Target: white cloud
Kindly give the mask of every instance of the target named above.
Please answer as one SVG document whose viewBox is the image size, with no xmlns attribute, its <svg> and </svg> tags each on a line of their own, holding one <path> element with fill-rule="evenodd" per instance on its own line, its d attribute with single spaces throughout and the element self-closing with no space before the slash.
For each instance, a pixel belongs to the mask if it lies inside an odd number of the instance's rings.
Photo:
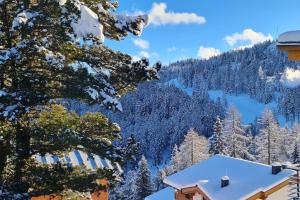
<svg viewBox="0 0 300 200">
<path fill-rule="evenodd" d="M 287 87 L 292 87 L 290 88 L 298 87 L 300 84 L 300 69 L 297 69 L 287 68 L 283 74 L 281 80 L 284 86 L 285 85 Z"/>
<path fill-rule="evenodd" d="M 197 15 L 198 14 L 192 13 L 182 13 L 168 12 L 166 11 L 167 7 L 167 3 L 153 3 L 152 8 L 149 13 L 149 23 L 157 26 L 169 24 L 188 24 L 193 23 L 200 24 L 204 24 L 206 21 L 205 17 Z"/>
<path fill-rule="evenodd" d="M 138 53 L 140 54 L 132 56 L 133 60 L 133 61 L 137 61 L 141 59 L 141 58 L 145 58 L 149 59 L 150 55 L 149 53 L 145 51 L 141 51 L 141 52 Z"/>
<path fill-rule="evenodd" d="M 148 49 L 149 47 L 150 46 L 148 41 L 138 38 L 137 39 L 133 39 L 134 46 L 135 44 L 136 46 L 141 48 L 142 49 Z"/>
<path fill-rule="evenodd" d="M 198 57 L 200 57 L 202 59 L 208 59 L 214 56 L 216 56 L 220 54 L 221 53 L 219 49 L 214 48 L 210 47 L 206 47 L 200 46 L 199 50 L 198 51 Z"/>
<path fill-rule="evenodd" d="M 273 40 L 273 38 L 270 34 L 266 35 L 260 32 L 255 32 L 254 30 L 247 28 L 249 29 L 245 29 L 242 33 L 235 33 L 231 35 L 226 36 L 224 39 L 228 45 L 233 46 L 241 42 L 246 42 L 250 44 L 240 46 L 234 49 L 242 49 L 246 48 L 251 47 L 256 44 L 259 43 L 269 40 Z"/>
<path fill-rule="evenodd" d="M 177 50 L 178 49 L 174 46 L 167 49 L 168 52 L 173 52 Z"/>
</svg>

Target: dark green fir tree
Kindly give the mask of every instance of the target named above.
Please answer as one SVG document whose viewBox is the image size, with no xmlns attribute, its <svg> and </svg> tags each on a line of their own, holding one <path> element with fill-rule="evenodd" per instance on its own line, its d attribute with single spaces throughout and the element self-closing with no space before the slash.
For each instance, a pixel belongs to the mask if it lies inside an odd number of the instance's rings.
<svg viewBox="0 0 300 200">
<path fill-rule="evenodd" d="M 117 162 L 122 162 L 123 155 L 121 150 L 113 145 L 113 141 L 117 140 L 120 136 L 118 126 L 108 121 L 105 116 L 98 113 L 81 116 L 68 112 L 61 106 L 51 104 L 69 99 L 75 99 L 90 104 L 99 104 L 115 111 L 123 110 L 118 98 L 136 87 L 140 82 L 157 78 L 157 72 L 160 68 L 160 63 L 150 68 L 148 60 L 143 59 L 134 63 L 129 55 L 114 51 L 104 45 L 104 39 L 121 40 L 129 34 L 140 35 L 147 22 L 147 16 L 132 16 L 120 15 L 115 12 L 118 6 L 117 1 L 103 0 L 0 0 L 0 146 L 0 185 L 13 193 L 29 193 L 34 194 L 59 192 L 70 189 L 74 191 L 87 192 L 96 190 L 95 178 L 104 178 L 114 180 L 113 171 L 101 170 L 94 174 L 74 168 L 72 172 L 64 165 L 50 166 L 42 166 L 34 160 L 34 155 L 49 153 L 55 154 L 59 156 L 75 148 L 79 148 L 88 153 L 94 153 L 111 160 L 113 165 Z"/>
<path fill-rule="evenodd" d="M 298 144 L 299 143 L 295 142 L 293 151 L 292 156 L 293 164 L 299 164 L 300 162 L 300 154 Z"/>
</svg>

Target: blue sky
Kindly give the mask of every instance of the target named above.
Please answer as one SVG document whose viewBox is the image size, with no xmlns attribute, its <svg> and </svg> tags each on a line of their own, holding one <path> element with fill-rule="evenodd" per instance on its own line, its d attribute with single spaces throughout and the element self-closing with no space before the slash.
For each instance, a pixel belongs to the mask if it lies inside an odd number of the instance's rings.
<svg viewBox="0 0 300 200">
<path fill-rule="evenodd" d="M 119 13 L 135 13 L 142 12 L 150 15 L 150 23 L 141 36 L 137 37 L 131 35 L 121 42 L 115 42 L 106 40 L 105 44 L 115 49 L 129 54 L 135 57 L 147 56 L 152 62 L 159 60 L 166 64 L 173 61 L 188 58 L 208 58 L 221 52 L 252 45 L 259 42 L 277 37 L 280 33 L 291 30 L 300 30 L 300 0 L 184 0 L 164 0 L 160 1 L 144 0 L 119 0 L 120 6 L 118 10 Z"/>
</svg>

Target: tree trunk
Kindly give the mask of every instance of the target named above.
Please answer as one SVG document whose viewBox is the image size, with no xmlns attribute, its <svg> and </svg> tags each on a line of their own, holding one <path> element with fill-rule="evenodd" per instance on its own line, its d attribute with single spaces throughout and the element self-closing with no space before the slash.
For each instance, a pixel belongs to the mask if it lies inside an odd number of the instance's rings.
<svg viewBox="0 0 300 200">
<path fill-rule="evenodd" d="M 1 152 L 0 155 L 0 182 L 2 182 L 2 179 L 1 179 L 3 172 L 3 170 L 5 166 L 7 156 L 6 154 L 6 150 L 5 141 L 0 139 L 0 149 L 5 152 Z"/>
<path fill-rule="evenodd" d="M 14 179 L 16 188 L 13 188 L 20 193 L 24 193 L 28 191 L 28 186 L 25 180 L 24 179 L 24 171 L 26 163 L 26 161 L 30 156 L 30 135 L 28 129 L 21 123 L 23 122 L 18 122 L 16 126 L 16 155 L 15 172 Z"/>
<path fill-rule="evenodd" d="M 268 129 L 268 148 L 267 146 L 268 150 L 268 165 L 272 164 L 271 163 L 271 134 L 269 128 Z"/>
</svg>

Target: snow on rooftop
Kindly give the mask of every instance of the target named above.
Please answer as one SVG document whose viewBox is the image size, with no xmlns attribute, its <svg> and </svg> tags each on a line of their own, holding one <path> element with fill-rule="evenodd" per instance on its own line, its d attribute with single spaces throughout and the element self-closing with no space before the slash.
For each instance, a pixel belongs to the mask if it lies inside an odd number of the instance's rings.
<svg viewBox="0 0 300 200">
<path fill-rule="evenodd" d="M 75 150 L 68 153 L 62 158 L 55 155 L 46 154 L 45 156 L 37 155 L 35 155 L 36 160 L 41 163 L 46 164 L 53 164 L 59 162 L 65 163 L 70 166 L 84 166 L 88 169 L 93 170 L 95 170 L 99 168 L 101 169 L 105 168 L 110 169 L 114 169 L 114 168 L 109 160 L 105 158 L 105 159 L 100 158 L 98 155 L 93 154 L 89 155 L 86 153 L 82 151 L 78 150 Z M 122 173 L 122 171 L 121 167 L 117 164 L 116 168 L 118 172 L 118 173 Z"/>
<path fill-rule="evenodd" d="M 281 81 L 283 85 L 290 88 L 294 88 L 299 86 L 300 84 L 300 69 L 297 69 L 287 68 L 283 74 L 281 78 Z"/>
<path fill-rule="evenodd" d="M 77 22 L 72 22 L 71 26 L 72 26 L 73 29 L 75 34 L 78 36 L 76 37 L 83 37 L 83 38 L 87 37 L 92 36 L 96 38 L 102 43 L 104 42 L 103 26 L 102 25 L 99 21 L 99 19 L 98 15 L 86 6 L 84 5 L 80 5 L 80 13 L 81 11 L 80 17 Z"/>
<path fill-rule="evenodd" d="M 291 31 L 283 33 L 280 35 L 279 36 L 277 41 L 279 42 L 277 43 L 300 43 L 300 30 L 296 30 L 298 31 Z"/>
<path fill-rule="evenodd" d="M 220 179 L 223 180 L 229 180 L 229 177 L 228 176 L 224 176 Z"/>
<path fill-rule="evenodd" d="M 173 188 L 169 187 L 165 188 L 145 198 L 145 200 L 174 200 L 175 190 Z"/>
<path fill-rule="evenodd" d="M 267 190 L 286 180 L 295 173 L 294 171 L 285 169 L 276 175 L 271 174 L 271 166 L 225 156 L 217 155 L 204 161 L 194 165 L 182 171 L 165 178 L 164 183 L 175 188 L 180 189 L 191 186 L 197 186 L 210 197 L 216 200 L 220 199 L 225 200 L 240 199 L 244 199 L 258 192 Z M 221 188 L 221 178 L 225 176 L 230 177 L 230 184 L 225 187 Z M 208 181 L 201 181 L 206 180 Z"/>
</svg>

